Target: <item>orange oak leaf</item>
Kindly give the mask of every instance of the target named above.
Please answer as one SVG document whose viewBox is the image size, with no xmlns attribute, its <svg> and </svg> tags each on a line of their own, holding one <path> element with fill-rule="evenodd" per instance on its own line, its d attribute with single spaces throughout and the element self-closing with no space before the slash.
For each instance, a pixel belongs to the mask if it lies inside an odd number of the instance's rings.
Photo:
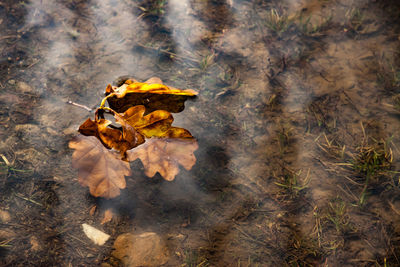
<svg viewBox="0 0 400 267">
<path fill-rule="evenodd" d="M 123 156 L 126 151 L 144 142 L 143 136 L 134 129 L 131 125 L 127 124 L 122 121 L 120 123 L 122 126 L 122 130 L 108 127 L 112 122 L 108 120 L 104 119 L 97 119 L 93 122 L 89 117 L 79 128 L 79 132 L 84 135 L 89 136 L 95 136 L 108 148 L 112 148 L 120 151 Z"/>
<path fill-rule="evenodd" d="M 160 78 L 153 77 L 144 82 L 139 82 L 134 79 L 128 79 L 119 87 L 108 85 L 105 94 L 107 95 L 113 94 L 107 100 L 111 108 L 119 112 L 123 112 L 132 106 L 141 105 L 145 105 L 148 112 L 156 110 L 166 110 L 170 112 L 181 112 L 184 108 L 184 103 L 188 97 L 192 97 L 198 94 L 195 90 L 189 89 L 183 90 L 164 85 Z"/>
<path fill-rule="evenodd" d="M 78 170 L 78 181 L 83 186 L 88 186 L 91 194 L 95 197 L 114 198 L 120 194 L 120 189 L 124 189 L 126 186 L 125 176 L 129 176 L 131 173 L 129 163 L 120 159 L 120 156 L 116 153 L 108 149 L 94 136 L 89 136 L 79 135 L 69 142 L 69 147 L 75 150 L 72 156 L 72 166 Z"/>
<path fill-rule="evenodd" d="M 135 128 L 135 130 L 144 136 L 149 138 L 152 137 L 180 138 L 192 138 L 191 134 L 188 130 L 181 128 L 171 126 L 174 119 L 172 115 L 168 111 L 162 110 L 157 110 L 145 116 L 143 116 L 145 112 L 145 107 L 142 105 L 138 105 L 130 108 L 120 115 L 120 117 L 116 117 L 117 122 L 122 124 L 121 120 Z"/>
<path fill-rule="evenodd" d="M 139 158 L 142 162 L 145 169 L 145 174 L 149 177 L 153 177 L 158 172 L 165 180 L 172 181 L 179 172 L 179 165 L 183 166 L 186 170 L 190 170 L 196 162 L 196 158 L 194 152 L 198 147 L 197 141 L 193 138 L 151 138 L 146 141 L 146 143 L 127 152 L 129 161 L 133 161 Z"/>
</svg>

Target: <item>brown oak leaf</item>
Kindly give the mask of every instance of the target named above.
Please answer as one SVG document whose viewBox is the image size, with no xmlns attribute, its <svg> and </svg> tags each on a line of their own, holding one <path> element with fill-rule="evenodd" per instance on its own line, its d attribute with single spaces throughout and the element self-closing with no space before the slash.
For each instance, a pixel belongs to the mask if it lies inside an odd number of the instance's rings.
<svg viewBox="0 0 400 267">
<path fill-rule="evenodd" d="M 74 168 L 78 169 L 78 180 L 81 185 L 89 187 L 91 195 L 96 197 L 113 198 L 120 194 L 120 189 L 124 189 L 126 186 L 125 176 L 129 176 L 131 173 L 129 163 L 122 160 L 118 154 L 106 148 L 96 137 L 79 135 L 69 142 L 69 147 L 75 150 L 72 156 L 72 164 Z"/>
<path fill-rule="evenodd" d="M 190 170 L 196 162 L 196 158 L 194 152 L 198 147 L 197 141 L 193 138 L 189 138 L 185 139 L 181 138 L 152 138 L 147 140 L 145 144 L 139 146 L 127 152 L 129 161 L 133 161 L 139 158 L 142 162 L 145 169 L 145 174 L 149 177 L 153 177 L 158 172 L 165 180 L 172 181 L 179 172 L 179 165 L 183 166 L 186 170 Z"/>
<path fill-rule="evenodd" d="M 126 151 L 144 142 L 143 136 L 139 133 L 130 125 L 125 123 L 122 119 L 118 122 L 122 125 L 122 130 L 120 129 L 110 128 L 109 126 L 112 122 L 108 120 L 104 119 L 97 119 L 93 122 L 89 117 L 79 128 L 79 132 L 84 135 L 89 136 L 95 136 L 108 148 L 112 148 L 117 150 L 121 152 L 121 155 L 125 155 Z"/>
<path fill-rule="evenodd" d="M 149 138 L 152 137 L 179 138 L 192 138 L 191 133 L 185 129 L 171 126 L 174 119 L 172 115 L 168 111 L 162 110 L 157 110 L 145 116 L 143 116 L 145 112 L 145 107 L 142 105 L 132 107 L 127 110 L 122 114 L 120 114 L 120 118 L 116 117 L 117 122 L 121 123 L 120 120 L 121 120 L 135 128 L 135 130 L 144 136 Z"/>
</svg>

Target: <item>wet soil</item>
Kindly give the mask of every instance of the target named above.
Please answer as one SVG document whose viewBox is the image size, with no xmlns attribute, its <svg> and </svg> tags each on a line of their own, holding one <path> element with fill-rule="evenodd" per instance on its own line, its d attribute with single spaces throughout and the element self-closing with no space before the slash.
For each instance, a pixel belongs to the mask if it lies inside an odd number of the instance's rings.
<svg viewBox="0 0 400 267">
<path fill-rule="evenodd" d="M 114 241 L 120 234 L 155 232 L 167 242 L 170 258 L 164 266 L 400 266 L 400 149 L 400 60 L 400 5 L 395 1 L 344 0 L 320 1 L 242 1 L 238 0 L 214 1 L 92 1 L 32 0 L 28 2 L 4 0 L 0 4 L 0 103 L 0 184 L 0 264 L 6 266 L 118 266 L 122 263 L 112 255 Z M 132 176 L 126 177 L 127 185 L 119 197 L 109 200 L 93 197 L 77 182 L 77 171 L 71 167 L 71 151 L 67 144 L 77 133 L 78 126 L 94 114 L 67 102 L 73 102 L 93 108 L 99 105 L 107 83 L 117 83 L 120 76 L 130 76 L 142 81 L 156 75 L 167 84 L 179 88 L 195 88 L 200 94 L 194 99 L 186 101 L 184 111 L 174 114 L 174 125 L 188 129 L 198 141 L 197 162 L 190 172 L 182 168 L 174 181 L 168 182 L 159 175 L 147 178 L 141 161 L 131 162 Z M 94 245 L 82 232 L 83 222 L 110 234 L 110 240 L 103 246 Z M 112 209 L 115 215 L 110 222 L 101 224 L 106 209 Z"/>
</svg>

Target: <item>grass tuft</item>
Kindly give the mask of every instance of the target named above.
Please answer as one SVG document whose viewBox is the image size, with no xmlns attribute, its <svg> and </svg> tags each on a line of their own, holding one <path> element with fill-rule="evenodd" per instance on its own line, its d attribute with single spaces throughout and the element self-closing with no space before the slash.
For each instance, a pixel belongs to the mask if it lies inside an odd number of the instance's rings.
<svg viewBox="0 0 400 267">
<path fill-rule="evenodd" d="M 277 176 L 278 181 L 274 183 L 278 186 L 284 189 L 288 195 L 292 198 L 299 196 L 308 186 L 310 179 L 310 169 L 309 169 L 305 177 L 301 178 L 302 169 L 297 172 L 292 171 L 288 171 L 288 173 L 282 176 L 278 177 Z"/>
<path fill-rule="evenodd" d="M 286 32 L 293 23 L 293 20 L 291 19 L 286 15 L 282 15 L 275 9 L 271 9 L 269 13 L 267 14 L 265 24 L 268 28 L 274 32 L 280 37 L 282 33 Z"/>
<path fill-rule="evenodd" d="M 329 202 L 328 211 L 326 217 L 328 221 L 334 225 L 337 232 L 338 233 L 345 233 L 352 229 L 351 228 L 349 222 L 349 217 L 347 214 L 347 208 L 346 204 L 343 200 L 339 199 L 335 199 Z"/>
<path fill-rule="evenodd" d="M 297 26 L 300 32 L 307 36 L 311 36 L 318 35 L 322 31 L 328 27 L 332 20 L 332 15 L 325 17 L 321 19 L 319 24 L 310 22 L 312 18 L 310 15 L 308 18 L 304 18 L 301 14 L 297 23 Z"/>
<path fill-rule="evenodd" d="M 348 10 L 345 15 L 346 21 L 346 26 L 350 29 L 356 32 L 360 32 L 362 30 L 364 21 L 365 21 L 365 16 L 363 12 L 358 8 L 352 8 Z"/>
</svg>

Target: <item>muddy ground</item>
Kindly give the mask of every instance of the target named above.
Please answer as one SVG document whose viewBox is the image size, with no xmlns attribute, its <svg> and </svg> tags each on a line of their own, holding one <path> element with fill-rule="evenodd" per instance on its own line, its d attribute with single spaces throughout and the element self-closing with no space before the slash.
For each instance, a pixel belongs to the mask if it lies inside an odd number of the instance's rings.
<svg viewBox="0 0 400 267">
<path fill-rule="evenodd" d="M 1 176 L 0 229 L 1 266 L 121 266 L 121 261 L 113 256 L 113 243 L 120 234 L 155 232 L 166 242 L 169 256 L 166 266 L 400 266 L 400 246 L 400 61 L 400 5 L 395 1 L 344 0 L 250 1 L 177 1 L 78 1 L 47 0 L 17 1 L 5 0 L 0 3 L 0 103 L 0 172 Z M 126 177 L 127 185 L 119 197 L 109 200 L 94 197 L 77 182 L 77 171 L 71 167 L 72 150 L 68 148 L 69 141 L 78 134 L 77 127 L 94 114 L 67 102 L 72 101 L 93 109 L 100 104 L 106 85 L 125 75 L 144 81 L 153 76 L 160 77 L 166 84 L 179 88 L 194 88 L 200 93 L 196 98 L 185 103 L 185 110 L 174 115 L 176 125 L 188 129 L 198 141 L 197 163 L 190 171 L 182 169 L 173 182 L 164 181 L 158 174 L 151 179 L 145 176 L 141 161 L 131 162 L 132 176 Z M 82 233 L 82 223 L 89 224 L 112 236 L 104 246 L 95 245 Z M 110 222 L 101 224 L 106 209 L 112 209 L 115 215 Z"/>
</svg>

